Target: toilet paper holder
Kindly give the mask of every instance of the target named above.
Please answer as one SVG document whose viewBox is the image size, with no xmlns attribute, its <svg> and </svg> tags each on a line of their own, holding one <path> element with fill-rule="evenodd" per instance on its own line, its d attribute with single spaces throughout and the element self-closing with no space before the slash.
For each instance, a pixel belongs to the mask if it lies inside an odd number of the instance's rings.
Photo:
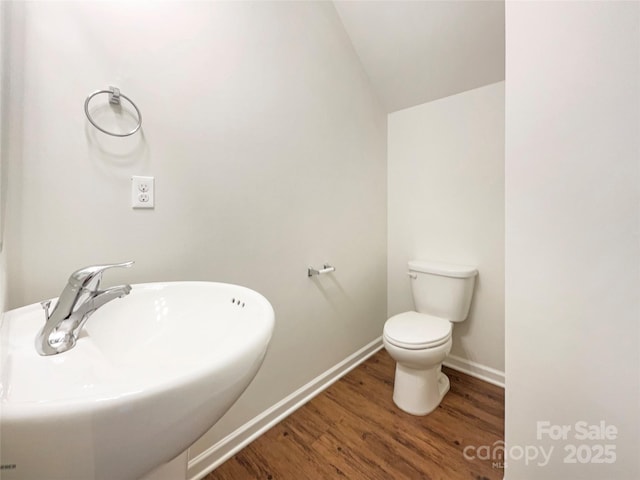
<svg viewBox="0 0 640 480">
<path fill-rule="evenodd" d="M 308 267 L 308 277 L 313 277 L 311 276 L 318 275 L 333 272 L 337 269 L 334 267 L 327 263 L 325 263 L 322 269 L 316 269 L 313 267 Z"/>
</svg>

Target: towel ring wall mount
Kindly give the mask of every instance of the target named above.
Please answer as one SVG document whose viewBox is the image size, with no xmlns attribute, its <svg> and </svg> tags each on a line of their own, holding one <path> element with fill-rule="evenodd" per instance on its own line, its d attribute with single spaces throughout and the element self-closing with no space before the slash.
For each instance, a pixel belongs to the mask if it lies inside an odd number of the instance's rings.
<svg viewBox="0 0 640 480">
<path fill-rule="evenodd" d="M 84 105 L 85 113 L 90 123 L 97 129 L 106 134 L 117 137 L 126 137 L 134 134 L 141 128 L 142 116 L 140 111 L 134 102 L 128 97 L 120 92 L 120 90 L 116 87 L 110 86 L 108 90 L 99 90 L 89 95 L 86 99 Z M 137 114 L 137 125 L 130 131 L 126 133 L 117 133 L 111 132 L 102 128 L 94 121 L 89 112 L 89 104 L 93 97 L 102 94 L 109 94 L 109 103 L 113 105 L 121 105 L 121 98 L 123 98 L 133 106 Z"/>
</svg>

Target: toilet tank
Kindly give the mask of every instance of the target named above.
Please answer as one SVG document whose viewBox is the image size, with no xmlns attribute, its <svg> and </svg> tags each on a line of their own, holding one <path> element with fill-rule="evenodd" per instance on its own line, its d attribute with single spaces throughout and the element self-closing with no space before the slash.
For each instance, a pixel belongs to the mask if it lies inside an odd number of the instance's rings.
<svg viewBox="0 0 640 480">
<path fill-rule="evenodd" d="M 462 322 L 467 318 L 473 293 L 477 271 L 476 267 L 420 260 L 412 260 L 408 264 L 415 307 L 416 311 L 446 319 L 452 322 Z"/>
</svg>

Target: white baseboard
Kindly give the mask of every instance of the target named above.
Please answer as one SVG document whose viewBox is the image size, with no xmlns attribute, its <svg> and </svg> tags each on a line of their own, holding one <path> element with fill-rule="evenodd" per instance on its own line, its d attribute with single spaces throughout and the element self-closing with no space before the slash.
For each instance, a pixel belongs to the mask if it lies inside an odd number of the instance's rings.
<svg viewBox="0 0 640 480">
<path fill-rule="evenodd" d="M 454 355 L 449 355 L 443 363 L 445 366 L 477 378 L 497 386 L 504 388 L 505 386 L 505 373 L 501 371 L 492 368 Z"/>
<path fill-rule="evenodd" d="M 242 426 L 188 462 L 187 480 L 199 480 L 230 458 L 251 442 L 320 393 L 382 348 L 382 337 L 379 337 L 341 362 L 314 379 L 284 399 Z"/>
</svg>

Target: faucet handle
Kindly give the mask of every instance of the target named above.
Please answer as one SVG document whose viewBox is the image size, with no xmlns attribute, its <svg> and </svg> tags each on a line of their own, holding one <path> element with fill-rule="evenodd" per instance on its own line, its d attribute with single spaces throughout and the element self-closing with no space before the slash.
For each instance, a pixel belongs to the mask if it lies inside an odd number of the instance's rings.
<svg viewBox="0 0 640 480">
<path fill-rule="evenodd" d="M 107 269 L 119 267 L 122 268 L 130 268 L 134 263 L 134 261 L 130 261 L 121 263 L 88 266 L 73 272 L 69 278 L 69 284 L 74 287 L 79 288 L 85 288 L 95 279 L 97 279 L 96 288 L 100 281 L 102 273 Z"/>
</svg>

